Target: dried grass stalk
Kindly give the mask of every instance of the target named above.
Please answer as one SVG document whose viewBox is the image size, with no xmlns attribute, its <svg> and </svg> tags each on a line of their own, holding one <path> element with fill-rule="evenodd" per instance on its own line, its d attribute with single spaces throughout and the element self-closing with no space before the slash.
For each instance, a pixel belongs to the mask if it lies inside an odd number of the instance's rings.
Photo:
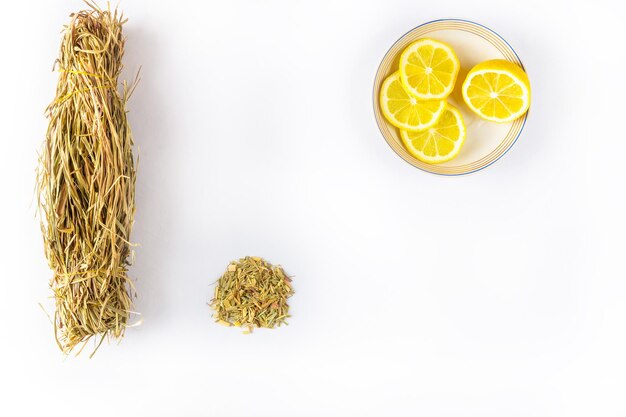
<svg viewBox="0 0 626 417">
<path fill-rule="evenodd" d="M 135 211 L 135 191 L 136 173 L 132 150 L 133 141 L 125 110 L 126 103 L 136 83 L 129 87 L 124 81 L 122 94 L 117 90 L 125 42 L 121 29 L 126 20 L 117 11 L 103 10 L 88 2 L 91 9 L 72 14 L 70 23 L 65 28 L 59 57 L 54 64 L 59 73 L 56 97 L 46 110 L 49 125 L 38 168 L 38 194 L 45 253 L 53 275 L 50 283 L 56 302 L 54 320 L 56 340 L 62 351 L 68 353 L 81 343 L 80 352 L 92 336 L 99 335 L 94 353 L 106 337 L 121 338 L 129 322 L 133 289 L 127 272 L 132 256 L 132 246 L 129 240 Z"/>
</svg>

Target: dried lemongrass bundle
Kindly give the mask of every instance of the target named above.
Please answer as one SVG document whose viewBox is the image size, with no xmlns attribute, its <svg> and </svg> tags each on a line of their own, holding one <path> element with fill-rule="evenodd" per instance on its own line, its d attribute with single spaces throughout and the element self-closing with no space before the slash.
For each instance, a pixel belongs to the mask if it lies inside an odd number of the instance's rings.
<svg viewBox="0 0 626 417">
<path fill-rule="evenodd" d="M 272 328 L 286 323 L 289 308 L 287 300 L 294 292 L 291 286 L 291 280 L 280 266 L 275 266 L 258 257 L 246 257 L 237 261 L 231 262 L 225 272 L 218 281 L 215 290 L 215 295 L 210 305 L 215 311 L 214 317 L 218 323 L 228 326 L 247 327 L 246 333 L 250 333 L 255 327 Z"/>
<path fill-rule="evenodd" d="M 121 96 L 117 89 L 125 41 L 122 34 L 123 16 L 116 11 L 99 9 L 95 4 L 87 3 L 91 9 L 72 14 L 70 23 L 65 28 L 59 57 L 54 64 L 60 72 L 55 99 L 46 110 L 49 125 L 38 168 L 38 185 L 39 205 L 46 257 L 53 274 L 50 284 L 56 301 L 54 319 L 56 340 L 62 351 L 68 353 L 82 342 L 83 348 L 91 337 L 100 335 L 96 350 L 107 336 L 121 339 L 128 324 L 131 311 L 132 283 L 126 273 L 132 257 L 130 236 L 135 210 L 135 191 L 136 173 L 132 150 L 133 142 L 125 107 L 133 88 L 124 83 Z"/>
</svg>

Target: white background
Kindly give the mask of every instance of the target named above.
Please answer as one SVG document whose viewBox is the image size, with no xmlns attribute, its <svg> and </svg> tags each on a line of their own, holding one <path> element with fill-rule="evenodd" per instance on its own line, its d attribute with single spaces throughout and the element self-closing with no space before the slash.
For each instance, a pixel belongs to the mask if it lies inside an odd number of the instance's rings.
<svg viewBox="0 0 626 417">
<path fill-rule="evenodd" d="M 472 416 L 489 417 L 626 416 L 626 284 L 623 264 L 626 232 L 624 100 L 626 13 L 616 2 L 415 1 L 123 1 L 121 5 L 129 19 L 125 77 L 130 78 L 142 64 L 142 81 L 128 108 L 141 159 L 137 187 L 137 214 L 133 240 L 140 244 L 131 273 L 138 286 L 137 310 L 143 313 L 144 325 L 129 330 L 121 344 L 104 344 L 94 359 L 63 357 L 54 343 L 52 327 L 37 302 L 54 311 L 33 197 L 37 152 L 47 130 L 43 110 L 53 98 L 57 76 L 51 69 L 69 13 L 84 6 L 78 1 L 4 1 L 0 18 L 0 96 L 1 266 L 0 415 L 75 416 Z M 499 32 L 518 52 L 529 72 L 534 94 L 531 116 L 519 141 L 506 156 L 486 170 L 466 177 L 446 178 L 424 173 L 405 163 L 389 149 L 375 126 L 371 100 L 373 76 L 387 48 L 405 32 L 424 22 L 445 16 L 475 20 Z M 208 306 L 213 283 L 231 260 L 247 255 L 263 256 L 295 275 L 290 326 L 247 336 L 212 323 Z"/>
</svg>

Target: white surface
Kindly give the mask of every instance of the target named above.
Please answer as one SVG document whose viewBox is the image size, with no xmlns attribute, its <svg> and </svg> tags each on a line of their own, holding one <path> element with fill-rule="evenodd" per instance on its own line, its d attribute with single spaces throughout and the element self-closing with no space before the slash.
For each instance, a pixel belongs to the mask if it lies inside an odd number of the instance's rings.
<svg viewBox="0 0 626 417">
<path fill-rule="evenodd" d="M 5 1 L 0 19 L 2 97 L 0 101 L 1 265 L 0 415 L 77 416 L 471 416 L 626 416 L 626 287 L 623 261 L 626 231 L 624 106 L 625 12 L 615 2 L 393 1 L 122 1 L 128 21 L 127 75 L 143 65 L 143 80 L 130 105 L 130 118 L 141 153 L 134 241 L 141 243 L 132 272 L 140 294 L 135 307 L 144 314 L 145 325 L 129 330 L 121 345 L 104 345 L 93 360 L 63 357 L 54 344 L 51 326 L 37 304 L 40 300 L 50 310 L 47 269 L 32 201 L 37 150 L 47 127 L 42 111 L 53 96 L 57 77 L 50 70 L 58 50 L 60 29 L 80 1 Z M 442 178 L 413 169 L 390 150 L 376 128 L 371 107 L 371 88 L 378 62 L 396 38 L 418 24 L 441 16 L 471 19 L 493 28 L 512 44 L 528 68 L 533 88 L 533 112 L 520 140 L 504 158 L 485 171 L 461 178 Z M 250 254 L 263 256 L 295 275 L 291 326 L 248 336 L 212 323 L 207 305 L 213 283 L 231 259 Z"/>
</svg>

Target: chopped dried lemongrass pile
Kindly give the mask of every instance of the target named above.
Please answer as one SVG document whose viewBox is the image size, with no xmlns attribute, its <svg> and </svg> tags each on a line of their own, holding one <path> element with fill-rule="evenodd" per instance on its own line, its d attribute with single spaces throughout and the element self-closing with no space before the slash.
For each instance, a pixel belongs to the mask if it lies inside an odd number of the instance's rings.
<svg viewBox="0 0 626 417">
<path fill-rule="evenodd" d="M 130 87 L 124 82 L 122 95 L 117 90 L 125 42 L 121 29 L 126 20 L 117 11 L 103 10 L 88 2 L 91 9 L 72 14 L 70 23 L 65 28 L 59 57 L 55 63 L 59 73 L 56 97 L 46 110 L 49 125 L 38 168 L 38 194 L 45 253 L 53 275 L 50 283 L 56 303 L 54 319 L 56 341 L 65 354 L 82 343 L 79 353 L 93 336 L 99 335 L 94 352 L 106 337 L 121 338 L 129 323 L 133 285 L 126 272 L 134 254 L 129 240 L 135 211 L 135 192 L 136 172 L 132 149 L 133 141 L 125 107 L 136 82 Z"/>
<path fill-rule="evenodd" d="M 215 311 L 216 322 L 228 326 L 246 327 L 248 329 L 243 333 L 250 333 L 255 328 L 273 328 L 286 323 L 286 319 L 289 317 L 287 299 L 294 293 L 291 284 L 291 280 L 280 266 L 274 266 L 259 257 L 246 257 L 237 261 L 231 262 L 225 272 L 218 281 L 215 290 L 215 295 L 210 305 Z"/>
</svg>

